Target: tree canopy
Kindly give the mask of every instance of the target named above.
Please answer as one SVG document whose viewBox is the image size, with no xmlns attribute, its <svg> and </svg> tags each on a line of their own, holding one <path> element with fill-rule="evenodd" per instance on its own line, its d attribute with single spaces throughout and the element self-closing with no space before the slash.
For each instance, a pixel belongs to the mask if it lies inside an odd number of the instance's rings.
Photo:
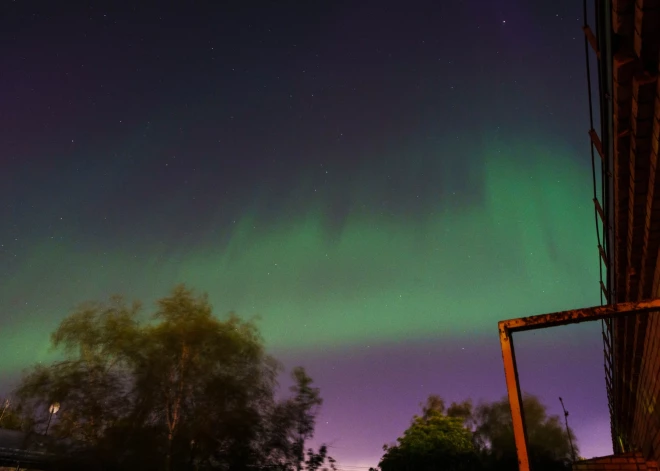
<svg viewBox="0 0 660 471">
<path fill-rule="evenodd" d="M 383 447 L 385 452 L 379 464 L 382 471 L 416 470 L 423 471 L 437 470 L 440 463 L 445 470 L 463 470 L 472 469 L 477 459 L 477 451 L 472 440 L 472 435 L 468 429 L 464 427 L 462 418 L 445 415 L 444 401 L 438 396 L 430 396 L 422 408 L 423 412 L 421 416 L 415 416 L 410 426 L 398 440 L 397 444 Z"/>
<path fill-rule="evenodd" d="M 12 401 L 8 398 L 0 399 L 0 429 L 11 430 L 21 430 L 21 419 L 12 406 Z"/>
<path fill-rule="evenodd" d="M 382 471 L 434 470 L 484 470 L 517 469 L 517 458 L 508 398 L 490 403 L 483 403 L 474 408 L 471 400 L 451 404 L 447 409 L 441 397 L 432 394 L 422 406 L 422 415 L 413 417 L 412 423 L 394 445 L 386 445 L 379 466 Z M 572 458 L 571 439 L 575 444 L 575 436 L 569 428 L 570 439 L 558 416 L 549 416 L 545 405 L 535 396 L 525 394 L 523 401 L 528 437 L 528 451 L 533 469 L 543 471 L 561 471 L 570 469 Z"/>
<path fill-rule="evenodd" d="M 523 398 L 523 403 L 528 440 L 528 450 L 530 462 L 533 469 L 543 471 L 570 469 L 572 460 L 571 440 L 575 447 L 576 458 L 578 451 L 576 441 L 573 431 L 569 429 L 570 437 L 562 423 L 560 417 L 555 415 L 548 415 L 546 406 L 536 396 L 525 394 Z M 475 436 L 479 446 L 483 453 L 486 466 L 490 469 L 501 469 L 507 466 L 517 467 L 517 458 L 513 432 L 512 420 L 508 398 L 505 397 L 498 401 L 479 405 L 474 412 Z"/>
<path fill-rule="evenodd" d="M 262 340 L 255 325 L 231 315 L 225 321 L 214 317 L 207 296 L 197 296 L 185 286 L 177 286 L 169 296 L 160 300 L 151 318 L 144 322 L 139 304 L 128 304 L 116 296 L 106 303 L 90 303 L 82 306 L 63 321 L 51 337 L 53 346 L 66 353 L 66 359 L 47 366 L 37 366 L 27 373 L 15 392 L 17 403 L 16 412 L 24 429 L 54 437 L 60 455 L 67 458 L 62 465 L 71 468 L 77 465 L 102 469 L 230 469 L 234 470 L 262 468 L 285 470 L 318 469 L 326 462 L 333 465 L 325 447 L 304 453 L 304 442 L 313 436 L 316 415 L 322 402 L 319 390 L 312 385 L 312 380 L 302 368 L 293 369 L 293 397 L 280 401 L 275 399 L 279 364 L 264 351 Z M 56 414 L 51 413 L 50 406 L 56 403 L 60 406 Z"/>
<path fill-rule="evenodd" d="M 139 303 L 128 304 L 118 296 L 106 302 L 84 304 L 63 320 L 51 337 L 53 347 L 65 353 L 64 359 L 48 365 L 37 365 L 27 372 L 11 398 L 0 405 L 0 426 L 50 437 L 45 441 L 60 460 L 53 469 L 146 470 L 256 470 L 292 471 L 336 469 L 325 444 L 315 450 L 304 446 L 314 435 L 316 417 L 323 402 L 319 390 L 303 368 L 293 368 L 290 397 L 276 400 L 277 378 L 281 368 L 277 361 L 266 353 L 257 326 L 232 314 L 222 321 L 214 316 L 208 300 L 182 285 L 160 300 L 151 316 L 145 316 Z M 517 460 L 508 399 L 475 405 L 469 400 L 448 405 L 440 396 L 431 395 L 395 444 L 386 445 L 379 466 L 382 471 L 427 471 L 439 469 L 457 471 L 516 469 Z M 570 440 L 576 441 L 572 431 L 566 432 L 559 417 L 548 415 L 546 407 L 535 396 L 523 395 L 531 465 L 538 471 L 568 471 L 573 453 Z"/>
</svg>

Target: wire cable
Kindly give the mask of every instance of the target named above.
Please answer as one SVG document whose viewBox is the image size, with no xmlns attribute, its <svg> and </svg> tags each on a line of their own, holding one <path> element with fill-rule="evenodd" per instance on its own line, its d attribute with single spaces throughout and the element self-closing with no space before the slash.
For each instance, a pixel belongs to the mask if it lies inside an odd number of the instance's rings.
<svg viewBox="0 0 660 471">
<path fill-rule="evenodd" d="M 590 131 L 594 129 L 593 106 L 591 76 L 589 54 L 589 43 L 586 33 L 584 39 L 587 84 L 589 116 Z M 590 147 L 592 174 L 592 179 L 593 199 L 597 202 L 597 185 L 596 168 L 594 146 L 593 140 L 590 140 Z M 600 229 L 598 221 L 598 212 L 594 204 L 594 212 L 597 240 L 599 248 L 602 247 L 600 235 Z M 587 18 L 588 12 L 587 5 L 587 1 L 583 0 L 583 9 L 584 21 L 583 28 L 588 28 Z M 602 284 L 603 278 L 603 260 L 599 253 L 599 280 Z M 601 306 L 604 300 L 602 291 L 599 286 Z"/>
<path fill-rule="evenodd" d="M 613 302 L 612 291 L 614 287 L 610 285 L 609 280 L 613 280 L 612 273 L 614 262 L 611 256 L 611 248 L 607 236 L 609 213 L 608 193 L 606 187 L 608 175 L 605 166 L 601 159 L 601 198 L 604 217 L 602 230 L 603 238 L 601 245 L 601 228 L 599 222 L 599 216 L 596 204 L 598 197 L 596 163 L 593 139 L 590 139 L 590 148 L 592 172 L 592 184 L 594 204 L 594 212 L 597 240 L 599 248 L 599 288 L 601 304 Z M 594 131 L 594 121 L 590 58 L 589 57 L 589 43 L 587 35 L 588 27 L 588 9 L 587 0 L 583 0 L 583 19 L 586 74 L 588 98 L 590 132 Z M 613 374 L 610 374 L 610 381 L 607 385 L 607 393 L 610 412 L 611 427 L 613 436 L 617 434 L 617 429 L 613 406 L 614 393 L 613 388 Z M 601 320 L 601 328 L 603 339 L 604 354 L 612 358 L 611 346 L 611 325 L 605 320 Z M 597 0 L 594 5 L 596 20 L 596 41 L 599 46 L 603 25 L 600 24 L 600 6 Z M 603 294 L 603 258 L 601 254 L 601 249 L 609 265 L 605 267 L 607 275 L 607 292 Z M 602 97 L 603 89 L 603 78 L 600 72 L 598 78 L 599 96 Z M 607 150 L 601 149 L 603 160 L 609 158 L 609 146 Z M 604 368 L 607 377 L 609 372 L 606 358 L 604 362 Z M 601 100 L 601 122 L 604 116 Z M 601 66 L 600 57 L 596 62 Z"/>
</svg>

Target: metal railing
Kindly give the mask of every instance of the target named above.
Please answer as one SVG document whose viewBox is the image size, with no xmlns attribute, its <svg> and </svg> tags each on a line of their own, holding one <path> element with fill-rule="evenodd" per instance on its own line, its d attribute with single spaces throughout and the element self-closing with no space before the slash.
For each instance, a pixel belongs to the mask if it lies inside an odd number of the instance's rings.
<svg viewBox="0 0 660 471">
<path fill-rule="evenodd" d="M 528 455 L 527 438 L 523 407 L 512 333 L 584 322 L 612 319 L 660 311 L 660 299 L 633 303 L 625 303 L 587 308 L 501 321 L 498 325 L 508 394 L 512 417 L 513 429 L 520 471 L 529 471 L 530 467 Z"/>
<path fill-rule="evenodd" d="M 54 459 L 54 455 L 49 453 L 30 450 L 7 448 L 0 447 L 0 466 L 19 466 L 27 468 L 47 469 Z"/>
</svg>

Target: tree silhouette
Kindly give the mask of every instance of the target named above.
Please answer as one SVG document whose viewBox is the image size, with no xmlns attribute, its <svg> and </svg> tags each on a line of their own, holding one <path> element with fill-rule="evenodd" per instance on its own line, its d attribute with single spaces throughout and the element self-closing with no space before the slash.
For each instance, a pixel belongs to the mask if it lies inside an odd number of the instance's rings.
<svg viewBox="0 0 660 471">
<path fill-rule="evenodd" d="M 384 446 L 384 454 L 379 464 L 381 471 L 398 471 L 444 469 L 449 470 L 484 470 L 517 469 L 517 457 L 508 398 L 490 403 L 482 403 L 475 408 L 471 400 L 451 404 L 447 409 L 441 396 L 431 395 L 421 406 L 423 415 L 414 417 L 411 425 L 394 445 Z M 572 452 L 569 437 L 566 433 L 558 416 L 548 416 L 546 407 L 537 397 L 525 394 L 523 400 L 528 438 L 528 452 L 533 469 L 543 471 L 561 471 L 570 469 Z M 571 430 L 570 439 L 576 440 Z"/>
<path fill-rule="evenodd" d="M 570 469 L 572 452 L 569 438 L 559 416 L 548 416 L 547 408 L 536 396 L 525 394 L 523 398 L 523 403 L 528 440 L 528 451 L 531 465 L 535 470 L 548 471 L 555 470 Z M 475 435 L 482 448 L 485 465 L 488 469 L 501 469 L 507 466 L 517 466 L 517 458 L 509 402 L 507 396 L 498 401 L 478 406 L 474 414 L 476 424 Z M 575 443 L 575 438 L 573 433 L 569 428 L 570 437 Z"/>
<path fill-rule="evenodd" d="M 50 418 L 48 412 L 49 405 L 58 401 L 60 409 L 49 430 L 59 445 L 53 450 L 63 456 L 62 468 L 131 469 L 260 469 L 300 470 L 305 463 L 304 442 L 313 436 L 316 415 L 321 402 L 320 393 L 302 367 L 294 370 L 293 397 L 280 401 L 275 400 L 276 377 L 280 368 L 277 362 L 266 354 L 256 326 L 233 315 L 222 321 L 214 317 L 206 296 L 197 296 L 185 286 L 177 286 L 170 295 L 158 301 L 156 312 L 145 321 L 139 304 L 128 305 L 118 296 L 105 303 L 88 303 L 65 319 L 51 337 L 53 346 L 64 351 L 67 358 L 47 366 L 35 366 L 23 379 L 15 393 L 22 419 L 34 431 L 43 433 Z M 317 469 L 327 458 L 327 448 L 308 456 L 307 465 Z"/>
<path fill-rule="evenodd" d="M 472 440 L 472 433 L 464 426 L 462 418 L 450 417 L 444 414 L 444 401 L 438 396 L 433 395 L 428 398 L 426 403 L 422 405 L 422 416 L 415 416 L 410 426 L 398 440 L 396 444 L 384 446 L 384 454 L 380 461 L 379 466 L 382 471 L 406 471 L 410 470 L 429 471 L 441 468 L 450 471 L 460 471 L 473 469 L 476 465 L 478 457 L 477 452 Z"/>
</svg>

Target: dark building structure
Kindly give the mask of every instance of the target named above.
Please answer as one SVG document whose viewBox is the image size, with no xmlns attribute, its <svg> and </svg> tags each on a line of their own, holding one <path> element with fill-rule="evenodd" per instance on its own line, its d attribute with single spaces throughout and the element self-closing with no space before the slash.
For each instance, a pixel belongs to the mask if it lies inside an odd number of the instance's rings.
<svg viewBox="0 0 660 471">
<path fill-rule="evenodd" d="M 499 326 L 505 370 L 521 471 L 528 471 L 525 427 L 512 336 L 514 332 L 586 321 L 601 321 L 603 329 L 606 383 L 611 420 L 614 455 L 575 463 L 575 470 L 657 470 L 660 459 L 660 298 L 660 168 L 658 161 L 660 142 L 660 83 L 658 79 L 660 56 L 660 0 L 596 0 L 590 5 L 584 0 L 584 38 L 590 113 L 589 131 L 593 169 L 593 198 L 600 272 L 601 299 L 603 306 L 499 322 Z M 588 22 L 590 9 L 592 25 Z"/>
<path fill-rule="evenodd" d="M 597 13 L 601 22 L 609 27 L 603 31 L 603 36 L 609 36 L 609 49 L 602 50 L 611 66 L 599 69 L 599 82 L 611 82 L 611 93 L 603 98 L 611 101 L 611 106 L 602 107 L 603 125 L 602 136 L 607 136 L 607 148 L 603 155 L 612 172 L 604 180 L 612 196 L 610 201 L 611 215 L 606 227 L 610 243 L 607 252 L 609 303 L 618 303 L 660 297 L 660 179 L 658 161 L 660 126 L 660 100 L 658 77 L 660 53 L 660 0 L 613 0 L 604 3 Z M 656 313 L 621 318 L 607 323 L 606 360 L 614 448 L 617 452 L 640 451 L 646 459 L 660 460 L 660 406 L 657 402 L 660 392 L 660 319 Z"/>
</svg>

